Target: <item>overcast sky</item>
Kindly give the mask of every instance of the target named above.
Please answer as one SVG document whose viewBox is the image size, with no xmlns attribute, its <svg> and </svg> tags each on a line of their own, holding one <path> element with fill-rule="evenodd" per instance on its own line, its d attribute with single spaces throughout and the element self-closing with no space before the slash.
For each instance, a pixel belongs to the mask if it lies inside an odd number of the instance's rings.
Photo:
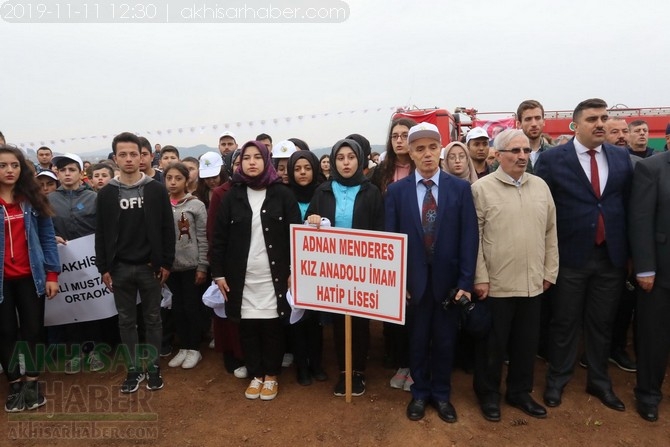
<svg viewBox="0 0 670 447">
<path fill-rule="evenodd" d="M 112 134 L 127 130 L 146 135 L 152 143 L 190 146 L 202 143 L 214 146 L 227 123 L 242 143 L 265 131 L 276 140 L 292 137 L 304 138 L 313 147 L 329 146 L 351 132 L 363 133 L 374 144 L 383 144 L 392 109 L 398 106 L 443 107 L 469 106 L 482 111 L 513 111 L 522 99 L 538 99 L 547 110 L 572 109 L 580 100 L 598 96 L 613 104 L 641 107 L 670 105 L 670 2 L 621 0 L 505 1 L 443 1 L 348 0 L 350 17 L 341 23 L 86 24 L 19 24 L 0 21 L 0 105 L 0 129 L 11 143 L 34 147 L 44 142 L 58 152 L 84 152 L 110 147 Z M 184 4 L 203 3 L 166 0 L 174 12 Z M 249 5 L 262 5 L 261 0 L 247 0 Z M 309 2 L 317 6 L 327 0 Z"/>
</svg>

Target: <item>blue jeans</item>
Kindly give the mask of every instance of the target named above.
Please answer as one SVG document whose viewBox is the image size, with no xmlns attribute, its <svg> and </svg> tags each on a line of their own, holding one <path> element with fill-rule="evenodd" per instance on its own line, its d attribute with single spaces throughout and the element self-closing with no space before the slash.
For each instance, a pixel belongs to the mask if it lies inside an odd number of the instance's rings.
<svg viewBox="0 0 670 447">
<path fill-rule="evenodd" d="M 139 364 L 138 351 L 137 311 L 136 304 L 138 292 L 140 296 L 144 323 L 146 344 L 139 354 L 147 359 L 147 364 L 150 368 L 158 364 L 162 333 L 162 325 L 160 313 L 161 293 L 161 286 L 152 269 L 149 265 L 133 265 L 118 262 L 113 266 L 111 273 L 115 304 L 118 312 L 121 343 L 129 350 L 129 367 L 135 367 Z"/>
</svg>

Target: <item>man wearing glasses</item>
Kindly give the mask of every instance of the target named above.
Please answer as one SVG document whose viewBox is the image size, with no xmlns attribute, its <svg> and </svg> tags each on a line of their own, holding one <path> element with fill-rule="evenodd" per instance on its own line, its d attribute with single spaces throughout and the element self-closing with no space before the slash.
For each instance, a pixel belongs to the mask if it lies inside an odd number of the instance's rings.
<svg viewBox="0 0 670 447">
<path fill-rule="evenodd" d="M 586 360 L 588 364 L 586 392 L 598 398 L 607 407 L 620 411 L 626 410 L 624 404 L 613 392 L 612 383 L 607 371 L 613 323 L 624 283 L 628 256 L 626 226 L 626 207 L 630 193 L 633 167 L 626 149 L 605 143 L 605 123 L 608 119 L 607 104 L 601 99 L 588 99 L 578 104 L 573 113 L 575 137 L 567 143 L 544 152 L 539 156 L 535 171 L 549 186 L 556 206 L 560 267 L 551 302 L 550 349 L 544 401 L 547 406 L 556 407 L 561 404 L 562 392 L 573 374 L 580 333 L 583 329 Z"/>
<path fill-rule="evenodd" d="M 505 355 L 510 355 L 505 401 L 533 417 L 546 418 L 546 410 L 532 398 L 534 361 L 539 339 L 541 302 L 539 298 L 556 280 L 558 272 L 558 250 L 556 230 L 556 211 L 550 190 L 541 178 L 525 173 L 531 151 L 529 139 L 522 130 L 506 129 L 495 138 L 496 159 L 500 167 L 490 175 L 474 183 L 472 189 L 479 225 L 480 244 L 474 289 L 480 300 L 486 300 L 492 315 L 492 329 L 487 337 L 477 341 L 474 376 L 474 386 L 485 420 L 500 421 L 500 386 Z"/>
</svg>

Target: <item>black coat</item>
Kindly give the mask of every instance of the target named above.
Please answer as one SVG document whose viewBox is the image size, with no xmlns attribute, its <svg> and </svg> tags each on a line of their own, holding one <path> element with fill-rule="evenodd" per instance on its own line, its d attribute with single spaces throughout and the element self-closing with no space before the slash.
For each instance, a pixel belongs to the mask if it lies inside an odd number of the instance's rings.
<svg viewBox="0 0 670 447">
<path fill-rule="evenodd" d="M 352 228 L 357 229 L 384 231 L 384 205 L 382 196 L 378 188 L 368 181 L 361 184 L 361 188 L 355 198 L 352 223 Z M 335 197 L 332 188 L 332 180 L 329 180 L 318 187 L 311 201 L 306 214 L 308 216 L 316 214 L 328 218 L 334 227 L 335 221 Z"/>
<path fill-rule="evenodd" d="M 241 308 L 251 237 L 252 212 L 247 196 L 247 186 L 238 184 L 233 186 L 225 196 L 217 211 L 216 222 L 213 230 L 210 257 L 210 266 L 213 277 L 225 277 L 230 290 L 227 295 L 226 311 L 228 318 L 241 319 Z M 290 316 L 290 308 L 286 300 L 286 294 L 290 272 L 290 225 L 302 223 L 299 207 L 293 193 L 283 184 L 272 184 L 267 188 L 266 196 L 261 209 L 261 218 L 266 249 L 270 263 L 269 267 L 272 275 L 277 302 L 278 317 L 282 318 Z"/>
<path fill-rule="evenodd" d="M 665 152 L 637 162 L 635 166 L 629 212 L 628 216 L 629 224 L 629 238 L 632 251 L 633 266 L 635 273 L 655 272 L 655 286 L 660 286 L 666 289 L 670 288 L 670 205 L 670 152 Z"/>
</svg>

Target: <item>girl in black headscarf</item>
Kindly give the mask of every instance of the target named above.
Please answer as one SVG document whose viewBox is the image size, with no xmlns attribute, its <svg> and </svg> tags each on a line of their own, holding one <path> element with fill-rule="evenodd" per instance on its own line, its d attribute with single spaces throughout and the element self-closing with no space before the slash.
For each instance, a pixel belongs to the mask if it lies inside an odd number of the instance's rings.
<svg viewBox="0 0 670 447">
<path fill-rule="evenodd" d="M 292 154 L 289 159 L 288 166 L 289 186 L 294 193 L 298 202 L 301 211 L 301 215 L 305 218 L 307 209 L 316 189 L 321 182 L 318 175 L 319 171 L 319 161 L 316 155 L 309 151 L 300 150 Z"/>
<path fill-rule="evenodd" d="M 380 192 L 365 176 L 363 172 L 366 162 L 362 149 L 354 139 L 339 140 L 333 147 L 330 155 L 331 165 L 331 179 L 318 187 L 307 211 L 308 223 L 319 225 L 322 217 L 328 218 L 333 226 L 338 227 L 383 231 L 384 225 L 383 199 Z M 352 316 L 352 334 L 353 362 L 352 395 L 359 396 L 365 392 L 365 379 L 364 375 L 369 344 L 369 319 Z M 340 375 L 334 390 L 336 396 L 345 396 L 344 314 L 332 314 L 336 351 Z"/>
<path fill-rule="evenodd" d="M 299 384 L 306 386 L 312 384 L 312 378 L 319 381 L 327 381 L 327 376 L 322 367 L 322 356 L 323 334 L 321 322 L 321 313 L 314 311 L 306 311 L 302 319 L 297 323 L 290 326 L 293 353 L 297 369 L 297 380 Z M 288 166 L 289 186 L 295 195 L 303 218 L 306 218 L 306 212 L 315 191 L 320 183 L 319 168 L 319 161 L 316 155 L 308 150 L 299 150 L 290 156 Z"/>
<path fill-rule="evenodd" d="M 290 225 L 302 222 L 297 202 L 291 191 L 283 185 L 272 164 L 270 154 L 265 145 L 251 140 L 243 146 L 239 157 L 241 161 L 240 167 L 233 173 L 233 187 L 224 197 L 218 211 L 210 254 L 212 276 L 226 301 L 226 311 L 228 318 L 240 320 L 239 332 L 248 372 L 252 380 L 245 393 L 248 399 L 272 400 L 277 395 L 278 387 L 277 377 L 281 368 L 283 353 L 283 321 L 290 316 L 290 308 L 285 296 L 290 275 Z"/>
</svg>

